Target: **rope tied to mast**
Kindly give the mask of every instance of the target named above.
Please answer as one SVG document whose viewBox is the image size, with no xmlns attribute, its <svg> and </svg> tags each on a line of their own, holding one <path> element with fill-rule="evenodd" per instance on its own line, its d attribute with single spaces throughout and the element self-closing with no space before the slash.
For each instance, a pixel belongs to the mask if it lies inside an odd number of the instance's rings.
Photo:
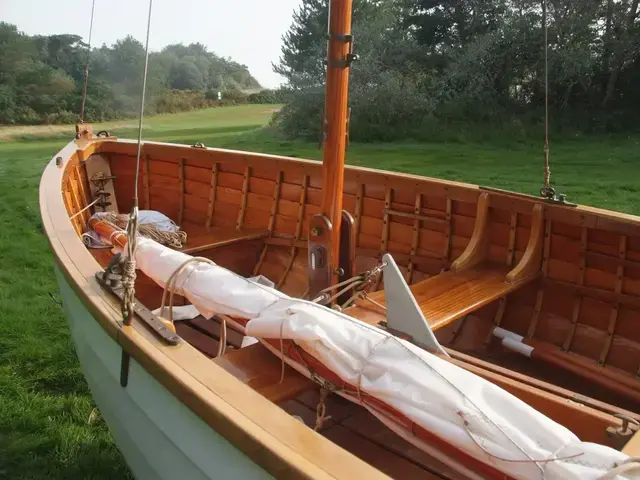
<svg viewBox="0 0 640 480">
<path fill-rule="evenodd" d="M 149 4 L 148 19 L 146 37 L 145 58 L 142 87 L 140 113 L 138 131 L 138 141 L 137 150 L 133 205 L 127 226 L 127 256 L 123 262 L 123 268 L 122 283 L 124 288 L 122 310 L 124 325 L 130 325 L 133 318 L 133 312 L 135 304 L 135 292 L 136 266 L 135 255 L 137 247 L 138 223 L 138 190 L 140 166 L 140 162 L 142 147 L 142 132 L 147 78 L 148 72 L 149 46 L 149 41 L 152 7 L 153 0 L 149 0 Z"/>
</svg>

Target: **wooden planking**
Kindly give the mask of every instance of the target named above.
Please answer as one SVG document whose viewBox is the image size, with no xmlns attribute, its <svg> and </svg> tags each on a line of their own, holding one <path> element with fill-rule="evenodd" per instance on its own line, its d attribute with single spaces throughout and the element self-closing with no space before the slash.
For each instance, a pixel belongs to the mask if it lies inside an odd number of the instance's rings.
<svg viewBox="0 0 640 480">
<path fill-rule="evenodd" d="M 86 185 L 85 186 L 86 175 L 83 175 L 82 170 L 80 165 L 75 165 L 74 170 L 75 178 L 77 179 L 77 183 L 79 195 L 81 199 L 81 203 L 84 209 L 91 201 L 88 193 L 89 191 Z M 90 209 L 84 211 L 82 215 L 87 222 L 91 216 Z M 81 165 L 84 167 L 84 164 Z"/>
<path fill-rule="evenodd" d="M 387 246 L 389 251 L 396 252 L 396 251 L 411 256 L 412 246 L 413 242 L 411 241 L 413 234 L 406 236 L 402 227 L 407 226 L 411 227 L 411 225 L 406 223 L 405 220 L 414 221 L 414 219 L 405 219 L 401 217 L 395 217 L 389 223 L 389 237 Z M 517 248 L 527 229 L 526 226 L 524 227 L 517 225 L 515 233 L 515 240 L 513 240 L 511 229 L 508 234 L 509 239 L 508 244 L 504 246 L 507 247 L 501 250 L 506 255 L 513 256 L 513 261 L 518 261 L 520 256 L 522 253 L 522 248 Z M 615 266 L 611 275 L 606 277 L 602 276 L 598 271 L 597 274 L 601 280 L 594 280 L 596 277 L 596 272 L 591 268 L 588 276 L 590 280 L 588 285 L 595 286 L 600 286 L 605 284 L 605 282 L 611 282 L 610 290 L 614 290 Z M 295 229 L 298 222 L 283 218 L 278 220 L 278 226 L 282 228 L 282 233 L 295 238 Z M 459 214 L 464 214 L 471 215 L 471 208 L 473 205 L 468 199 L 464 202 L 460 202 L 460 206 L 455 206 L 452 210 L 452 217 L 455 217 Z M 386 193 L 386 186 L 383 188 L 376 187 L 372 189 L 372 195 L 374 196 L 366 200 L 373 200 L 379 203 L 382 203 L 382 199 Z M 402 199 L 398 192 L 393 192 L 399 194 L 390 205 L 393 210 L 404 210 L 403 204 L 408 202 L 403 192 Z M 353 185 L 348 191 L 352 192 L 344 196 L 355 194 L 349 208 L 355 209 L 357 205 L 357 195 L 358 185 L 363 185 L 363 182 L 352 181 Z M 369 222 L 370 229 L 377 230 L 377 231 L 374 235 L 380 239 L 382 235 L 383 223 L 380 217 L 381 213 L 381 209 L 377 211 L 379 227 L 376 224 Z M 461 248 L 464 248 L 465 242 L 464 237 L 459 237 L 452 244 L 454 252 L 459 252 Z M 500 212 L 497 216 L 501 222 L 509 224 L 511 226 L 510 218 L 513 214 L 513 212 L 508 212 L 505 216 L 505 212 Z M 435 207 L 445 209 L 447 200 L 443 197 L 441 201 L 436 195 L 435 199 L 436 203 L 428 206 L 435 208 Z M 520 210 L 525 218 L 530 212 L 530 210 L 525 211 L 524 207 L 518 207 L 513 210 L 516 212 L 517 220 L 518 224 L 520 220 Z M 358 235 L 358 241 L 359 245 L 363 245 L 362 241 L 364 241 L 368 248 L 377 248 L 369 243 L 368 237 L 362 235 Z M 280 212 L 282 217 L 286 217 L 294 210 L 290 210 L 293 205 L 286 203 L 283 208 L 284 212 Z M 608 242 L 605 237 L 605 243 L 600 243 L 600 239 L 593 245 L 602 245 L 602 249 L 592 253 L 596 255 L 605 248 L 609 248 Z M 628 288 L 632 289 L 636 288 L 633 282 L 627 282 L 625 278 L 623 291 Z M 549 256 L 547 256 L 546 266 L 548 271 L 554 264 L 556 269 L 558 268 L 558 264 L 549 261 Z M 556 238 L 554 235 L 554 238 L 551 242 L 554 249 L 559 248 L 559 243 L 556 242 Z M 428 252 L 431 252 L 435 246 L 435 241 L 433 240 L 429 243 Z M 578 267 L 576 263 L 575 265 L 576 276 L 572 277 L 573 282 L 577 277 Z M 263 186 L 256 187 L 263 190 L 269 186 L 266 182 Z M 494 197 L 492 194 L 492 201 L 491 206 L 495 209 L 497 204 L 493 202 Z M 591 260 L 593 255 L 590 250 L 587 254 Z M 492 257 L 497 255 L 498 250 L 494 250 L 492 256 Z M 414 263 L 410 258 L 407 266 Z M 233 176 L 238 174 L 234 172 L 239 168 L 234 168 Z M 252 198 L 251 196 L 249 203 L 252 201 L 259 201 Z M 369 201 L 368 204 L 370 209 L 373 204 Z M 293 177 L 289 176 L 289 180 L 295 180 Z M 300 174 L 298 178 L 302 178 L 304 174 Z M 457 219 L 453 218 L 451 220 L 456 220 L 456 225 L 458 225 Z M 511 244 L 515 244 L 511 252 Z M 556 256 L 552 254 L 550 255 L 553 259 Z M 607 258 L 603 258 L 603 260 L 611 261 Z M 420 232 L 420 237 L 422 237 L 422 232 L 424 229 Z M 589 265 L 595 265 L 595 261 Z M 382 196 L 378 191 L 379 189 L 382 193 Z M 456 201 L 454 201 L 452 207 L 455 205 Z M 456 226 L 456 231 L 464 231 L 462 230 L 458 230 Z M 444 239 L 445 232 L 442 231 Z M 365 199 L 363 195 L 363 205 Z M 546 299 L 544 302 L 546 309 Z M 362 223 L 366 223 L 365 219 Z M 560 224 L 560 220 L 556 223 Z M 277 232 L 280 234 L 279 228 Z M 426 250 L 422 249 L 423 253 Z M 399 203 L 398 200 L 402 200 Z M 439 204 L 440 200 L 442 204 Z M 468 218 L 472 218 L 470 215 Z M 459 225 L 464 225 L 464 223 Z"/>
<path fill-rule="evenodd" d="M 393 195 L 393 189 L 387 188 L 385 193 L 385 197 L 383 219 L 383 224 L 381 240 L 381 252 L 386 252 L 388 249 L 388 245 L 391 219 L 389 214 L 389 210 Z"/>
<path fill-rule="evenodd" d="M 506 261 L 508 267 L 513 267 L 515 249 L 516 241 L 517 230 L 518 212 L 511 212 L 510 221 L 510 229 L 509 236 L 508 253 Z"/>
<path fill-rule="evenodd" d="M 179 174 L 179 169 L 178 160 L 176 160 L 176 163 L 172 163 L 158 160 L 150 157 L 149 168 L 149 175 L 165 176 L 171 178 L 178 178 Z M 135 174 L 135 164 L 133 170 Z"/>
<path fill-rule="evenodd" d="M 536 301 L 534 307 L 533 315 L 527 333 L 527 338 L 531 339 L 535 334 L 541 311 L 544 298 L 544 289 L 542 283 L 538 289 L 536 296 Z M 544 244 L 542 254 L 542 274 L 544 278 L 547 278 L 549 261 L 552 224 L 551 220 L 547 219 L 545 223 Z"/>
<path fill-rule="evenodd" d="M 268 229 L 270 233 L 273 233 L 277 214 L 278 214 L 278 207 L 281 195 L 282 185 L 283 171 L 278 172 L 274 186 L 273 195 L 273 201 L 271 209 Z"/>
<path fill-rule="evenodd" d="M 387 427 L 370 413 L 363 409 L 359 409 L 339 424 L 355 433 L 359 436 L 399 456 L 408 460 L 426 470 L 433 473 L 442 475 L 448 479 L 461 479 L 465 477 L 458 473 L 451 467 L 435 459 L 417 447 L 404 440 Z M 395 478 L 406 478 L 401 476 Z"/>
<path fill-rule="evenodd" d="M 74 214 L 79 213 L 85 205 L 82 201 L 80 196 L 77 178 L 75 174 L 75 170 L 74 169 L 68 178 L 68 183 L 71 195 L 72 200 L 74 205 Z M 80 226 L 83 232 L 87 231 L 87 221 L 85 218 L 84 214 L 81 213 L 74 218 Z"/>
<path fill-rule="evenodd" d="M 218 341 L 203 333 L 184 322 L 180 321 L 174 322 L 177 334 L 190 344 L 208 357 L 213 358 L 217 356 L 219 345 Z"/>
<path fill-rule="evenodd" d="M 445 263 L 447 263 L 450 261 L 451 251 L 452 225 L 452 218 L 453 200 L 447 196 L 446 203 L 446 213 L 447 227 L 445 231 L 445 240 L 443 256 Z"/>
<path fill-rule="evenodd" d="M 73 204 L 72 197 L 70 192 L 70 188 L 67 184 L 63 190 L 63 199 L 69 216 L 73 215 L 77 210 Z M 77 217 L 71 220 L 72 225 L 78 236 L 81 236 L 83 232 Z"/>
<path fill-rule="evenodd" d="M 493 327 L 496 328 L 501 326 L 507 304 L 507 297 L 505 296 L 500 299 L 497 311 L 493 319 Z M 485 340 L 485 345 L 489 343 L 493 337 L 493 328 L 491 328 Z"/>
<path fill-rule="evenodd" d="M 424 469 L 412 462 L 388 450 L 377 445 L 354 433 L 350 430 L 340 425 L 336 425 L 323 432 L 323 435 L 337 445 L 349 451 L 353 454 L 384 473 L 394 478 L 405 479 L 413 479 L 440 480 L 440 477 Z"/>
<path fill-rule="evenodd" d="M 411 257 L 415 256 L 417 253 L 420 238 L 421 222 L 419 218 L 415 218 L 413 226 L 413 233 L 411 251 Z M 410 259 L 407 271 L 407 278 L 406 280 L 409 285 L 412 283 L 413 277 L 413 272 L 415 267 L 414 262 Z M 422 207 L 422 194 L 417 193 L 415 198 L 414 213 L 418 215 Z"/>
<path fill-rule="evenodd" d="M 185 178 L 184 165 L 185 161 L 183 157 L 179 161 L 179 193 L 180 201 L 178 217 L 178 225 L 181 225 L 183 223 L 185 204 L 185 193 L 186 195 L 185 186 Z"/>
<path fill-rule="evenodd" d="M 620 304 L 616 301 L 612 306 L 609 323 L 607 330 L 607 339 L 600 355 L 599 362 L 600 365 L 604 365 L 610 352 L 613 339 L 614 338 L 619 311 Z M 620 263 L 617 268 L 616 277 L 615 292 L 618 296 L 622 293 L 624 278 L 624 263 Z M 624 235 L 620 235 L 619 242 L 619 250 L 618 254 L 620 259 L 624 262 L 626 260 L 627 244 L 627 237 Z"/>
<path fill-rule="evenodd" d="M 569 282 L 548 278 L 542 283 L 554 288 L 559 287 L 563 287 L 580 295 L 586 298 L 587 297 L 603 302 L 614 303 L 618 302 L 619 303 L 636 309 L 640 309 L 640 297 L 633 295 L 619 294 L 619 295 L 614 292 L 604 290 L 597 288 L 586 286 L 582 286 Z"/>
<path fill-rule="evenodd" d="M 284 364 L 261 344 L 255 344 L 247 347 L 231 351 L 219 358 L 214 359 L 213 362 L 244 383 L 249 385 L 256 391 L 274 403 L 285 401 L 295 397 L 308 389 L 313 388 L 314 384 L 290 367 Z M 284 377 L 281 376 L 284 368 Z"/>
<path fill-rule="evenodd" d="M 305 213 L 305 207 L 309 180 L 309 176 L 305 175 L 302 182 L 302 187 L 298 207 L 298 214 L 295 235 L 295 240 L 299 240 L 302 233 L 303 224 Z M 279 289 L 283 286 L 295 261 L 298 251 L 298 250 L 294 243 L 290 250 L 290 258 L 278 283 L 276 288 Z"/>
<path fill-rule="evenodd" d="M 143 187 L 144 203 L 145 209 L 149 210 L 151 209 L 150 198 L 150 173 L 149 162 L 150 164 L 149 156 L 145 154 L 143 160 Z"/>
<path fill-rule="evenodd" d="M 207 229 L 200 223 L 186 223 L 181 227 L 187 234 L 187 241 L 181 250 L 183 253 L 194 254 L 200 252 L 207 251 L 234 244 L 250 240 L 257 240 L 266 237 L 268 233 L 263 230 L 250 230 L 248 229 L 239 231 L 231 228 L 226 228 L 214 227 Z"/>
<path fill-rule="evenodd" d="M 221 336 L 221 331 L 222 327 L 221 323 L 214 318 L 208 319 L 202 316 L 199 316 L 194 319 L 184 321 L 186 323 L 215 339 L 219 341 Z M 226 334 L 227 344 L 235 348 L 241 348 L 244 335 L 227 325 L 226 328 Z"/>
<path fill-rule="evenodd" d="M 210 191 L 206 223 L 205 225 L 208 230 L 212 225 L 213 219 L 213 215 L 215 207 L 217 196 L 218 181 L 219 169 L 219 163 L 214 163 L 212 167 L 212 174 L 210 186 Z"/>
<path fill-rule="evenodd" d="M 574 337 L 580 316 L 580 312 L 582 305 L 582 295 L 575 295 L 570 327 L 562 348 L 565 351 L 569 351 Z M 579 286 L 584 285 L 586 265 L 586 252 L 588 241 L 588 230 L 585 226 L 581 228 L 580 255 L 580 271 L 577 283 Z"/>
<path fill-rule="evenodd" d="M 393 191 L 391 188 L 387 187 L 385 191 L 385 197 L 383 214 L 382 229 L 380 245 L 380 253 L 386 253 L 388 250 L 388 246 L 390 230 L 390 224 L 391 220 L 390 216 L 388 212 L 392 201 L 393 195 Z M 377 276 L 375 287 L 374 286 L 374 290 L 379 291 L 383 276 L 382 273 Z"/>
<path fill-rule="evenodd" d="M 544 289 L 539 287 L 536 297 L 536 301 L 534 307 L 533 315 L 527 333 L 527 338 L 531 339 L 534 335 L 537 327 L 541 312 L 544 299 Z"/>
<path fill-rule="evenodd" d="M 356 248 L 359 245 L 360 229 L 361 220 L 362 216 L 363 204 L 363 200 L 365 193 L 365 188 L 364 184 L 359 183 L 357 187 L 356 200 L 355 208 L 354 213 L 354 220 L 355 244 Z"/>
<path fill-rule="evenodd" d="M 298 249 L 295 247 L 291 247 L 289 255 L 289 259 L 283 271 L 282 275 L 276 285 L 277 290 L 281 289 L 287 278 L 290 272 L 298 254 Z"/>
<path fill-rule="evenodd" d="M 242 195 L 240 205 L 240 209 L 236 225 L 236 229 L 240 230 L 243 227 L 244 219 L 247 207 L 247 199 L 249 191 L 249 182 L 251 175 L 251 167 L 247 166 L 245 168 L 242 187 Z"/>
<path fill-rule="evenodd" d="M 252 275 L 255 276 L 259 274 L 265 259 L 268 249 L 269 244 L 265 243 L 262 247 L 260 255 L 258 260 L 253 270 Z"/>
</svg>

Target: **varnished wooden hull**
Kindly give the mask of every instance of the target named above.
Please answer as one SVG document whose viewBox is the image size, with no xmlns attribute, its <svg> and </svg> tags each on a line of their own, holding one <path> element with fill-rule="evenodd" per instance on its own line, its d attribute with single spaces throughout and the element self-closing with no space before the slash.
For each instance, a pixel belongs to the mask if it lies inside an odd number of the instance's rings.
<svg viewBox="0 0 640 480">
<path fill-rule="evenodd" d="M 606 430 L 620 426 L 616 413 L 637 417 L 640 383 L 636 378 L 640 363 L 640 218 L 589 208 L 546 204 L 532 197 L 482 189 L 476 186 L 360 168 L 346 168 L 343 205 L 355 218 L 357 271 L 373 267 L 385 251 L 392 253 L 419 300 L 443 344 L 464 353 L 452 361 L 498 384 L 573 431 L 583 440 L 614 445 Z M 223 438 L 255 464 L 278 477 L 321 476 L 373 478 L 381 473 L 301 426 L 188 344 L 172 348 L 163 345 L 138 322 L 130 329 L 121 327 L 118 304 L 96 285 L 92 277 L 100 266 L 77 238 L 86 228 L 87 214 L 67 219 L 88 203 L 87 164 L 99 155 L 115 177 L 112 202 L 122 213 L 130 210 L 135 170 L 135 142 L 110 140 L 69 145 L 61 154 L 62 166 L 48 165 L 41 187 L 41 206 L 45 227 L 61 270 L 61 285 L 70 285 L 96 324 L 116 352 L 121 347 L 134 356 L 135 371 L 167 393 L 177 409 L 183 409 L 210 429 L 212 438 Z M 307 244 L 310 216 L 320 211 L 321 165 L 315 162 L 266 155 L 145 142 L 140 175 L 141 208 L 163 211 L 190 233 L 184 252 L 208 257 L 244 276 L 263 274 L 289 295 L 307 296 Z M 521 335 L 538 350 L 537 357 L 525 359 L 496 345 L 491 333 L 498 326 Z M 347 312 L 372 324 L 384 319 L 384 313 L 365 301 Z M 137 290 L 147 308 L 159 307 L 158 290 L 147 289 L 140 279 Z M 70 322 L 82 364 L 94 362 L 83 358 L 80 347 L 89 337 L 80 336 L 76 319 Z M 117 410 L 108 421 L 115 432 L 124 421 Z M 520 371 L 504 373 L 481 360 L 488 360 Z M 100 407 L 100 386 L 86 374 Z M 574 391 L 601 399 L 606 403 L 581 398 Z M 205 347 L 192 342 L 204 355 L 211 355 Z M 120 389 L 115 376 L 110 389 Z M 381 280 L 373 288 L 382 289 Z"/>
</svg>

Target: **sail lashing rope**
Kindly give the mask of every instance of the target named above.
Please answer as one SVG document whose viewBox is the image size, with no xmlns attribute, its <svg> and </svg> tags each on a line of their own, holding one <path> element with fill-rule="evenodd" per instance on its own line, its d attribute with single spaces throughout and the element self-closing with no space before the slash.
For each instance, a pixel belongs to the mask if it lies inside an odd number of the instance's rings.
<svg viewBox="0 0 640 480">
<path fill-rule="evenodd" d="M 124 289 L 122 308 L 123 322 L 126 325 L 130 325 L 133 318 L 135 302 L 135 290 L 136 268 L 135 256 L 137 245 L 139 204 L 138 199 L 138 189 L 141 153 L 142 149 L 142 134 L 144 111 L 147 77 L 148 71 L 149 43 L 152 7 L 153 0 L 149 0 L 149 5 L 145 51 L 145 59 L 143 77 L 138 133 L 138 137 L 134 191 L 133 206 L 129 218 L 127 229 L 127 255 L 123 262 L 123 271 L 122 282 Z"/>
</svg>

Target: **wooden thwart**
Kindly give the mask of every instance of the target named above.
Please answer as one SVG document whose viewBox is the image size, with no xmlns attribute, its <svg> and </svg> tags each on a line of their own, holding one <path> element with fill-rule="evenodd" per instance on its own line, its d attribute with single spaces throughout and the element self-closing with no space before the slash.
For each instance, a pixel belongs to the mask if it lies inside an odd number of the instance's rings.
<svg viewBox="0 0 640 480">
<path fill-rule="evenodd" d="M 268 235 L 268 230 L 250 229 L 237 230 L 228 228 L 210 227 L 209 229 L 196 224 L 186 223 L 181 227 L 187 234 L 187 241 L 181 251 L 189 254 L 193 254 L 245 241 L 254 240 L 264 238 Z"/>
<path fill-rule="evenodd" d="M 504 264 L 492 265 L 487 263 L 489 235 L 488 228 L 489 194 L 484 192 L 479 199 L 475 226 L 471 240 L 461 256 L 452 266 L 451 270 L 418 283 L 410 288 L 432 329 L 438 329 L 494 301 L 504 297 L 537 277 L 540 270 L 543 248 L 543 210 L 541 205 L 537 205 L 533 208 L 531 234 L 523 259 L 511 271 L 509 266 Z M 385 304 L 384 292 L 376 292 L 370 296 L 377 302 Z"/>
<path fill-rule="evenodd" d="M 460 272 L 449 271 L 422 281 L 412 286 L 411 290 L 419 306 L 431 328 L 436 330 L 502 297 L 523 286 L 527 282 L 504 282 L 508 269 L 504 266 L 482 266 Z M 372 299 L 382 304 L 386 304 L 384 292 L 380 291 L 369 295 Z"/>
</svg>

